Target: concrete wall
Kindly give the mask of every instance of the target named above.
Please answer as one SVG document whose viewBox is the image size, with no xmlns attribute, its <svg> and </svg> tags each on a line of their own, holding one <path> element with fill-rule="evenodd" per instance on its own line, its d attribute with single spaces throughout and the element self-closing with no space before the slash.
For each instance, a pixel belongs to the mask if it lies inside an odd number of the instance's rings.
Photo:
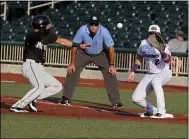
<svg viewBox="0 0 189 139">
<path fill-rule="evenodd" d="M 16 73 L 21 74 L 21 65 L 5 64 L 1 64 L 1 73 Z M 81 78 L 94 79 L 103 79 L 103 77 L 100 71 L 96 70 L 83 70 L 83 72 L 81 74 Z M 68 69 L 64 68 L 45 67 L 46 71 L 53 75 L 54 76 L 65 77 Z M 183 86 L 188 86 L 188 77 L 174 77 L 174 75 L 172 79 L 168 84 L 168 85 Z M 118 72 L 117 75 L 118 80 L 121 81 L 126 81 L 128 76 L 128 72 Z M 144 74 L 136 74 L 134 81 L 134 82 L 138 82 L 143 78 Z"/>
</svg>

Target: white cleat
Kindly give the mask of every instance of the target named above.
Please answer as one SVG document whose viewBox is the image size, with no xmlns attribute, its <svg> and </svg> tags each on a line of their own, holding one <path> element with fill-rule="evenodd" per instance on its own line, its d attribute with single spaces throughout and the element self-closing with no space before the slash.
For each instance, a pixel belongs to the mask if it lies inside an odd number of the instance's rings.
<svg viewBox="0 0 189 139">
<path fill-rule="evenodd" d="M 28 112 L 28 111 L 23 109 L 23 108 L 16 107 L 12 107 L 11 106 L 10 111 L 15 112 L 22 112 L 20 113 L 24 112 Z"/>
<path fill-rule="evenodd" d="M 165 118 L 174 118 L 173 114 L 165 113 Z"/>
</svg>

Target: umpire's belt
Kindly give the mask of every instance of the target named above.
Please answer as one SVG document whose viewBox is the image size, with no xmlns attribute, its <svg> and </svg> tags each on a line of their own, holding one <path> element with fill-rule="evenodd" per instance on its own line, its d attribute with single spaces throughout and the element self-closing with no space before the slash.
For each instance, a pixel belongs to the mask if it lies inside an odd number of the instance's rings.
<svg viewBox="0 0 189 139">
<path fill-rule="evenodd" d="M 44 63 L 34 60 L 30 59 L 27 59 L 23 61 L 26 62 L 33 62 L 43 65 Z"/>
</svg>

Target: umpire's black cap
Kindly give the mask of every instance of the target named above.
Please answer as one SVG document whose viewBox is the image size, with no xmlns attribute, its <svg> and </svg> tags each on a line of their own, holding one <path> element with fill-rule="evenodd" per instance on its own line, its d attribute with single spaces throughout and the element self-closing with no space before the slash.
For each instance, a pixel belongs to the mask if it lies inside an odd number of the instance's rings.
<svg viewBox="0 0 189 139">
<path fill-rule="evenodd" d="M 98 16 L 96 15 L 91 15 L 89 19 L 89 24 L 91 25 L 92 24 L 99 25 L 100 21 Z"/>
</svg>

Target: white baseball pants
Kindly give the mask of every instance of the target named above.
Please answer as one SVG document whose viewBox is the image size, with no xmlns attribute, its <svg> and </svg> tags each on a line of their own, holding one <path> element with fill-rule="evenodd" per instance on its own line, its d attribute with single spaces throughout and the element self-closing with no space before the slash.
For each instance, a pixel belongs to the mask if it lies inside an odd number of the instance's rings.
<svg viewBox="0 0 189 139">
<path fill-rule="evenodd" d="M 23 108 L 28 104 L 29 104 L 33 101 L 39 99 L 43 99 L 60 92 L 63 88 L 61 83 L 51 75 L 45 71 L 44 67 L 42 64 L 38 63 L 37 64 L 34 60 L 28 59 L 24 62 L 22 66 L 22 70 L 23 76 L 27 78 L 29 80 L 33 87 L 22 99 L 15 103 L 12 107 L 18 107 Z"/>
<path fill-rule="evenodd" d="M 132 96 L 132 101 L 138 105 L 144 108 L 148 111 L 155 114 L 156 112 L 164 114 L 166 112 L 165 105 L 164 92 L 162 86 L 166 84 L 171 80 L 172 76 L 172 71 L 169 69 L 164 69 L 166 70 L 162 70 L 160 73 L 154 74 L 148 74 L 148 72 L 140 82 L 137 87 Z M 153 90 L 156 96 L 157 106 L 157 108 L 155 107 L 145 99 Z"/>
</svg>

